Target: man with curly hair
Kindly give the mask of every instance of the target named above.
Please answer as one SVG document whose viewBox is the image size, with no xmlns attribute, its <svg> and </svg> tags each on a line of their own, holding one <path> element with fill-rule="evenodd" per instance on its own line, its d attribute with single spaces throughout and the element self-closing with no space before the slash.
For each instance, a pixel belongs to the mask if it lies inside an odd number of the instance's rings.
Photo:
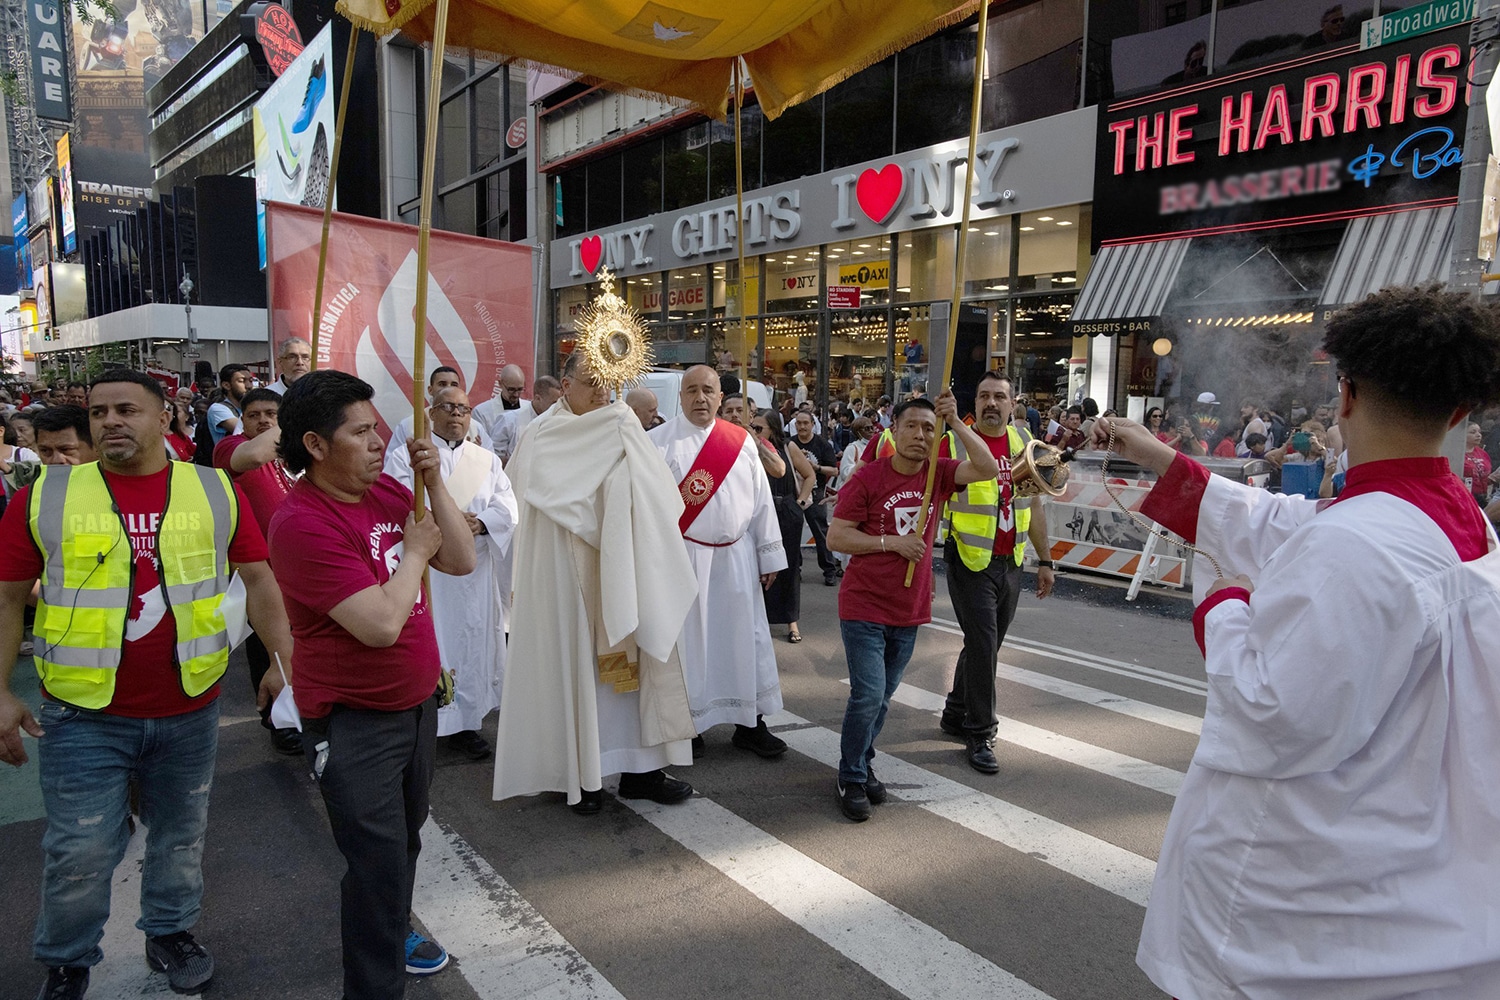
<svg viewBox="0 0 1500 1000">
<path fill-rule="evenodd" d="M 1194 631 L 1206 658 L 1208 697 L 1202 735 L 1168 825 L 1136 960 L 1156 984 L 1182 1000 L 1234 997 L 1363 1000 L 1396 996 L 1451 1000 L 1500 996 L 1500 838 L 1500 782 L 1500 677 L 1492 651 L 1500 646 L 1500 561 L 1495 535 L 1442 454 L 1445 436 L 1474 410 L 1500 398 L 1500 330 L 1485 306 L 1435 287 L 1385 289 L 1330 319 L 1324 346 L 1340 373 L 1337 413 L 1350 461 L 1346 487 L 1333 502 L 1270 494 L 1215 477 L 1129 421 L 1102 420 L 1095 439 L 1103 445 L 1114 430 L 1116 451 L 1161 476 L 1142 511 L 1218 559 L 1226 578 L 1213 582 L 1201 560 Z"/>
</svg>

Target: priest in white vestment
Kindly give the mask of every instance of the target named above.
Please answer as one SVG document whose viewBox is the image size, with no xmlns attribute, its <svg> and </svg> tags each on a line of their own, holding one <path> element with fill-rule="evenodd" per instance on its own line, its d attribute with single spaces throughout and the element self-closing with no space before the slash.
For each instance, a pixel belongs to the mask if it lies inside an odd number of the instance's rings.
<svg viewBox="0 0 1500 1000">
<path fill-rule="evenodd" d="M 404 455 L 406 451 L 406 442 L 412 435 L 415 421 L 411 415 L 406 415 L 393 429 L 385 451 L 384 464 L 388 469 L 399 455 Z M 450 366 L 439 366 L 433 370 L 428 381 L 427 398 L 429 407 L 443 389 L 453 388 L 464 389 L 461 376 Z M 466 438 L 486 448 L 493 448 L 493 439 L 479 422 L 472 422 Z"/>
<path fill-rule="evenodd" d="M 665 460 L 688 508 L 701 505 L 681 538 L 698 583 L 698 596 L 684 624 L 680 646 L 696 731 L 701 734 L 717 724 L 735 724 L 733 744 L 768 758 L 784 753 L 787 744 L 767 730 L 762 717 L 782 709 L 782 695 L 762 591 L 788 563 L 767 480 L 753 437 L 740 426 L 716 418 L 721 399 L 719 376 L 704 364 L 688 370 L 681 381 L 681 413 L 648 433 Z"/>
<path fill-rule="evenodd" d="M 664 774 L 663 767 L 691 764 L 692 719 L 677 643 L 685 617 L 696 596 L 696 583 L 676 526 L 683 508 L 676 486 L 632 411 L 593 383 L 586 360 L 576 351 L 563 369 L 562 400 L 528 426 L 509 470 L 521 511 L 514 546 L 516 588 L 508 662 L 501 703 L 493 793 L 496 800 L 548 791 L 563 792 L 577 813 L 600 811 L 604 776 L 620 773 L 619 795 L 665 803 L 681 801 L 693 793 L 690 784 Z"/>
<path fill-rule="evenodd" d="M 518 408 L 506 411 L 500 417 L 493 434 L 493 450 L 503 463 L 508 465 L 526 427 L 555 403 L 561 392 L 560 382 L 553 377 L 544 375 L 538 377 L 533 384 L 533 397 L 529 400 L 523 400 Z"/>
<path fill-rule="evenodd" d="M 1350 464 L 1344 491 L 1332 502 L 1277 495 L 1215 477 L 1132 422 L 1101 418 L 1094 442 L 1106 444 L 1113 424 L 1118 452 L 1161 476 L 1141 511 L 1202 548 L 1222 565 L 1223 580 L 1201 556 L 1195 564 L 1195 633 L 1205 653 L 1208 690 L 1203 732 L 1169 820 L 1136 960 L 1156 985 L 1181 1000 L 1475 1000 L 1500 996 L 1500 576 L 1496 534 L 1443 456 L 1444 437 L 1474 409 L 1500 398 L 1500 334 L 1487 306 L 1435 287 L 1386 289 L 1330 318 L 1324 345 L 1339 374 L 1339 414 Z"/>
<path fill-rule="evenodd" d="M 477 760 L 487 758 L 492 750 L 479 732 L 485 717 L 499 705 L 506 659 L 505 614 L 512 586 L 510 552 L 519 510 L 509 480 L 492 451 L 468 439 L 472 414 L 467 394 L 457 387 L 439 390 L 429 411 L 431 437 L 439 452 L 443 480 L 474 537 L 476 568 L 469 576 L 453 577 L 432 569 L 429 577 L 432 613 L 442 667 L 454 676 L 454 700 L 438 711 L 437 734 L 456 749 Z M 411 489 L 413 481 L 409 458 L 404 448 L 386 466 L 384 471 Z"/>
<path fill-rule="evenodd" d="M 484 429 L 492 442 L 499 433 L 501 422 L 506 415 L 517 411 L 529 402 L 521 396 L 524 390 L 524 372 L 519 365 L 507 364 L 500 370 L 495 395 L 477 404 L 473 413 L 473 421 Z"/>
</svg>

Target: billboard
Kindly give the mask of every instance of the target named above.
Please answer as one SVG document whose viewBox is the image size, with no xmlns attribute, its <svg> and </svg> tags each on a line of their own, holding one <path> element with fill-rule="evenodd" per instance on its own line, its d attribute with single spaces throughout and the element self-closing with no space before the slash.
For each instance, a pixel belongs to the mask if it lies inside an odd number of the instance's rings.
<svg viewBox="0 0 1500 1000">
<path fill-rule="evenodd" d="M 374 402 L 386 433 L 411 411 L 417 229 L 412 226 L 335 213 L 332 220 L 323 306 L 319 323 L 318 366 L 353 373 L 375 387 Z M 521 245 L 436 231 L 431 234 L 425 371 L 447 364 L 459 371 L 474 403 L 491 397 L 501 368 L 510 363 L 520 365 L 531 383 L 534 355 L 532 290 L 533 250 Z M 310 339 L 322 219 L 320 210 L 274 202 L 267 207 L 268 299 L 273 346 L 293 336 Z"/>
<path fill-rule="evenodd" d="M 23 193 L 14 199 L 12 213 L 12 229 L 15 246 L 15 260 L 17 272 L 17 287 L 23 289 L 32 289 L 32 272 L 28 233 L 30 227 L 27 195 Z"/>
<path fill-rule="evenodd" d="M 58 172 L 59 199 L 60 239 L 61 250 L 65 254 L 71 254 L 77 250 L 77 222 L 75 210 L 74 174 L 71 160 L 70 137 L 67 133 L 57 140 L 56 155 L 56 164 Z"/>
<path fill-rule="evenodd" d="M 33 87 L 32 101 L 37 118 L 70 122 L 73 112 L 66 61 L 65 22 L 61 0 L 29 0 L 25 4 L 28 34 L 30 41 L 30 64 Z"/>
<path fill-rule="evenodd" d="M 253 125 L 260 266 L 263 270 L 267 265 L 266 204 L 273 201 L 323 208 L 329 185 L 330 163 L 335 120 L 334 101 L 330 85 L 332 74 L 332 27 L 331 22 L 310 42 L 260 98 L 253 109 Z"/>
</svg>

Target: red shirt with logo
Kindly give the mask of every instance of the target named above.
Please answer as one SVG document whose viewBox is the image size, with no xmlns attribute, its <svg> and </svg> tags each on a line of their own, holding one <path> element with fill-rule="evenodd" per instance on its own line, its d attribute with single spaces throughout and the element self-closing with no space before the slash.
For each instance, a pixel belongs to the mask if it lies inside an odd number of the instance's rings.
<svg viewBox="0 0 1500 1000">
<path fill-rule="evenodd" d="M 176 639 L 175 618 L 168 612 L 159 577 L 156 538 L 167 496 L 169 468 L 143 477 L 102 473 L 127 527 L 135 558 L 132 606 L 129 610 L 121 661 L 117 669 L 115 694 L 103 713 L 134 718 L 161 718 L 198 710 L 219 694 L 217 684 L 195 699 L 184 694 L 174 654 Z M 0 580 L 11 582 L 33 580 L 44 572 L 44 558 L 30 533 L 28 519 L 29 488 L 17 492 L 0 522 Z M 234 564 L 261 562 L 267 559 L 266 543 L 243 494 L 236 490 L 241 513 L 228 555 Z M 45 648 L 38 638 L 38 653 Z"/>
<path fill-rule="evenodd" d="M 213 465 L 227 472 L 248 499 L 257 521 L 263 530 L 268 530 L 272 515 L 289 494 L 295 482 L 279 458 L 254 469 L 239 473 L 234 472 L 231 467 L 232 454 L 249 440 L 242 434 L 237 433 L 226 437 L 214 448 Z"/>
<path fill-rule="evenodd" d="M 294 640 L 293 691 L 300 714 L 315 718 L 326 716 L 334 705 L 400 712 L 416 706 L 434 693 L 439 675 L 439 655 L 425 591 L 419 598 L 394 645 L 387 648 L 369 648 L 331 618 L 328 613 L 344 600 L 365 589 L 386 584 L 398 567 L 402 556 L 405 520 L 414 502 L 412 492 L 388 475 L 382 475 L 357 503 L 336 500 L 304 478 L 297 483 L 271 519 L 269 537 L 272 567 L 280 585 Z"/>
<path fill-rule="evenodd" d="M 839 592 L 839 616 L 844 620 L 873 622 L 893 626 L 915 626 L 930 622 L 933 584 L 932 545 L 940 509 L 955 490 L 958 461 L 938 458 L 932 503 L 925 530 L 927 549 L 913 576 L 911 588 L 902 586 L 909 563 L 895 552 L 877 552 L 851 556 Z M 916 530 L 927 480 L 927 463 L 912 476 L 897 473 L 888 457 L 864 466 L 841 488 L 834 518 L 856 523 L 866 535 L 895 536 L 911 534 Z"/>
</svg>

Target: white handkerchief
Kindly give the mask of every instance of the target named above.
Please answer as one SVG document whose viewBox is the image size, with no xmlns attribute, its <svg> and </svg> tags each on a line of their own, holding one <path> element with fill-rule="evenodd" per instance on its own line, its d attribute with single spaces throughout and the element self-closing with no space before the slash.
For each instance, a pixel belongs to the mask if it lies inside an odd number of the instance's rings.
<svg viewBox="0 0 1500 1000">
<path fill-rule="evenodd" d="M 270 720 L 273 726 L 278 729 L 294 728 L 300 732 L 303 728 L 298 710 L 295 703 L 291 685 L 285 685 L 273 703 L 270 714 Z"/>
<path fill-rule="evenodd" d="M 231 650 L 241 645 L 252 631 L 249 624 L 247 614 L 247 595 L 245 585 L 237 571 L 232 577 L 219 606 L 219 611 L 224 620 Z"/>
</svg>

